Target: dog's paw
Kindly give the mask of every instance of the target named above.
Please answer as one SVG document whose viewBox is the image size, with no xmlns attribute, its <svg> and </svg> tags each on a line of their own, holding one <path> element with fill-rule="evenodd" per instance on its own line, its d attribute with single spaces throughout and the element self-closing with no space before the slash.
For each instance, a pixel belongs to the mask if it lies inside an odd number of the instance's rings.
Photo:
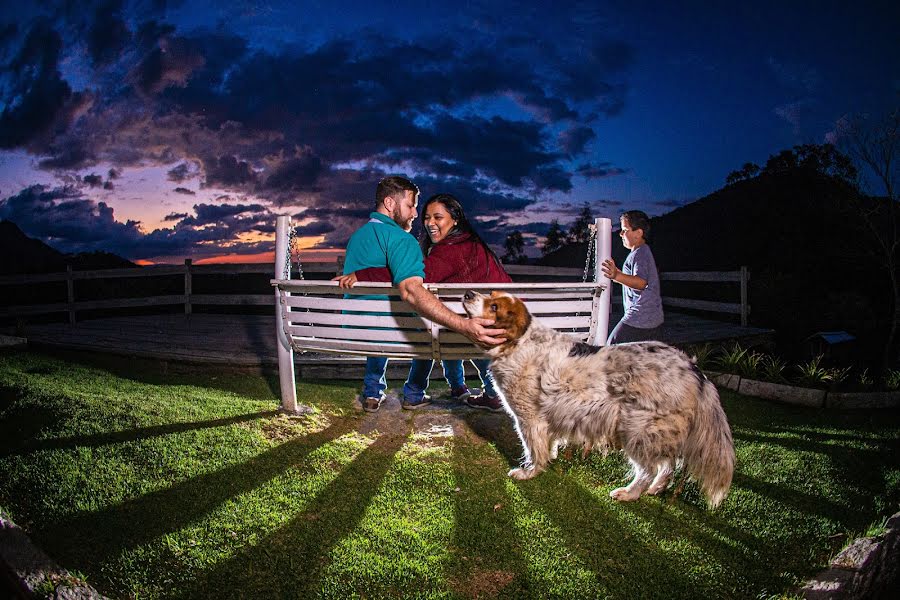
<svg viewBox="0 0 900 600">
<path fill-rule="evenodd" d="M 668 479 L 663 482 L 656 484 L 650 486 L 645 493 L 648 495 L 658 495 L 667 489 L 669 483 Z"/>
<path fill-rule="evenodd" d="M 627 487 L 622 487 L 614 489 L 610 493 L 610 497 L 618 501 L 633 501 L 638 499 L 641 493 L 629 490 Z"/>
<path fill-rule="evenodd" d="M 525 469 L 520 467 L 513 469 L 508 472 L 508 476 L 514 479 L 521 480 L 527 480 L 533 478 L 537 473 L 532 469 Z"/>
</svg>

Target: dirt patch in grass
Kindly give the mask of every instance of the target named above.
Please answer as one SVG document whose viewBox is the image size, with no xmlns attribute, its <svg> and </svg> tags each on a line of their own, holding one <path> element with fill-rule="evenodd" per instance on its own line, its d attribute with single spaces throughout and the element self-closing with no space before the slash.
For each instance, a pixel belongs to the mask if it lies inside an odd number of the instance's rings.
<svg viewBox="0 0 900 600">
<path fill-rule="evenodd" d="M 456 579 L 451 582 L 454 592 L 464 597 L 474 599 L 495 597 L 507 587 L 515 578 L 515 574 L 508 571 L 475 569 L 468 574 Z"/>
<path fill-rule="evenodd" d="M 266 420 L 260 426 L 260 430 L 266 439 L 276 442 L 283 442 L 296 437 L 310 434 L 322 430 L 329 424 L 329 420 L 321 415 L 290 416 L 282 414 Z M 246 426 L 253 427 L 252 423 Z"/>
</svg>

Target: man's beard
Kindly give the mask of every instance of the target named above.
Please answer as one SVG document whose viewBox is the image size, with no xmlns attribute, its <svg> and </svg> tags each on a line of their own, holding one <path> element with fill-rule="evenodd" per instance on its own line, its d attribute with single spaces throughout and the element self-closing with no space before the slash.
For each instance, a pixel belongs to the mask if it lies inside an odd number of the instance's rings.
<svg viewBox="0 0 900 600">
<path fill-rule="evenodd" d="M 411 217 L 404 223 L 399 209 L 395 209 L 393 213 L 392 218 L 398 225 L 406 231 L 410 232 L 412 228 L 412 224 L 416 216 Z"/>
</svg>

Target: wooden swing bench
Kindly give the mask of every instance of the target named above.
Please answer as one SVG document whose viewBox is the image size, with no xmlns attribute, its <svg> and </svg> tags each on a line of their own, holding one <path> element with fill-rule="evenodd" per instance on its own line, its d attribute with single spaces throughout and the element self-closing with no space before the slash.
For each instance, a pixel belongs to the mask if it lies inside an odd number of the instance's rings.
<svg viewBox="0 0 900 600">
<path fill-rule="evenodd" d="M 399 290 L 388 283 L 358 283 L 350 290 L 340 288 L 336 282 L 289 279 L 289 217 L 278 217 L 276 237 L 276 279 L 271 280 L 276 296 L 276 328 L 282 408 L 287 413 L 298 414 L 308 410 L 297 404 L 293 354 L 309 352 L 359 356 L 379 356 L 404 359 L 469 359 L 483 357 L 483 352 L 466 337 L 417 314 L 409 304 L 401 300 Z M 591 344 L 604 344 L 608 330 L 609 308 L 608 280 L 600 274 L 593 282 L 486 283 L 423 284 L 425 288 L 435 294 L 450 310 L 463 315 L 462 296 L 468 289 L 488 293 L 494 290 L 506 291 L 522 299 L 535 317 L 548 326 Z M 597 219 L 597 264 L 609 255 L 609 219 Z M 379 296 L 383 299 L 362 299 L 357 296 Z"/>
</svg>

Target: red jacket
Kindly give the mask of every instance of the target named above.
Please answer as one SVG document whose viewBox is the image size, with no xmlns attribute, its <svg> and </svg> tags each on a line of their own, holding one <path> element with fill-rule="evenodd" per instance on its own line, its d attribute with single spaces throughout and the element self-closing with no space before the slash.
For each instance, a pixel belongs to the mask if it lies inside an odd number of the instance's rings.
<svg viewBox="0 0 900 600">
<path fill-rule="evenodd" d="M 508 283 L 513 281 L 484 246 L 473 239 L 468 232 L 447 237 L 431 246 L 429 253 L 425 260 L 425 283 Z M 391 281 L 390 271 L 386 268 L 369 268 L 355 272 L 359 282 Z"/>
</svg>

